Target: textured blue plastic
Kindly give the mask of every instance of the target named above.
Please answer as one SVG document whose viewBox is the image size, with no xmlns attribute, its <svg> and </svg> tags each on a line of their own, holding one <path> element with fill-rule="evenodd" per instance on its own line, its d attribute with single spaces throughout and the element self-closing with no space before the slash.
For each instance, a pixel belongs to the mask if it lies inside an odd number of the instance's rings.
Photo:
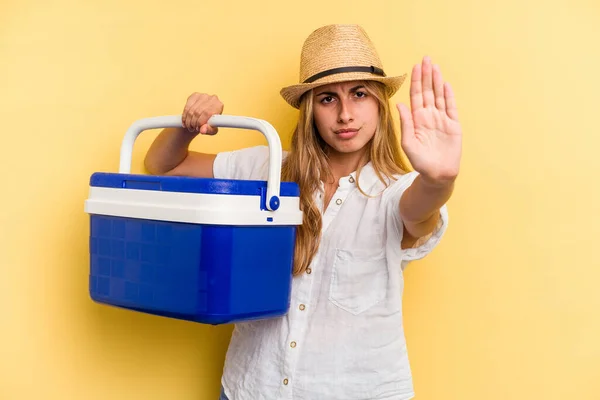
<svg viewBox="0 0 600 400">
<path fill-rule="evenodd" d="M 90 215 L 90 277 L 89 288 L 92 299 L 100 303 L 152 314 L 210 324 L 219 324 L 284 315 L 289 307 L 296 226 L 227 226 L 183 223 L 96 215 Z M 125 190 L 130 189 L 212 194 L 260 196 L 261 209 L 265 210 L 267 181 L 249 181 L 107 173 L 97 172 L 90 177 L 90 185 Z M 280 196 L 299 196 L 298 185 L 292 182 L 282 182 Z"/>
<path fill-rule="evenodd" d="M 151 314 L 215 325 L 284 315 L 289 308 L 296 226 L 233 226 L 203 225 L 95 215 L 91 215 L 90 250 L 91 266 L 89 288 L 92 299 L 97 302 Z"/>
<path fill-rule="evenodd" d="M 90 186 L 99 187 L 150 190 L 177 192 L 234 195 L 261 195 L 263 188 L 266 193 L 267 181 L 239 180 L 216 179 L 175 176 L 158 176 L 135 174 L 105 173 L 98 172 L 92 175 L 90 179 Z M 280 189 L 280 196 L 287 197 L 299 197 L 299 186 L 294 182 L 281 182 Z"/>
<path fill-rule="evenodd" d="M 284 315 L 289 307 L 295 232 L 295 227 L 277 226 L 259 227 L 203 225 L 91 215 L 90 253 L 91 269 L 89 286 L 92 299 L 98 302 L 152 314 L 210 324 L 218 324 Z"/>
</svg>

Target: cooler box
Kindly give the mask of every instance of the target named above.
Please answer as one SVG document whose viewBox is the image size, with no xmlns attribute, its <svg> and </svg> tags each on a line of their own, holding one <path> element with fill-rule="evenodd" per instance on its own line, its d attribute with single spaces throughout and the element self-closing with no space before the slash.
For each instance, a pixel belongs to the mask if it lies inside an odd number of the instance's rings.
<svg viewBox="0 0 600 400">
<path fill-rule="evenodd" d="M 94 173 L 90 180 L 89 196 L 85 203 L 85 210 L 90 216 L 90 265 L 89 288 L 91 298 L 99 303 L 151 314 L 215 325 L 284 315 L 289 309 L 296 229 L 303 222 L 299 205 L 299 188 L 295 182 L 280 182 L 282 154 L 281 142 L 274 128 L 265 121 L 247 117 L 216 115 L 209 120 L 211 126 L 260 130 L 266 137 L 270 152 L 268 181 L 250 181 L 130 174 L 131 156 L 135 139 L 143 130 L 170 127 L 181 127 L 181 116 L 154 117 L 137 121 L 129 128 L 122 143 L 119 173 Z"/>
</svg>

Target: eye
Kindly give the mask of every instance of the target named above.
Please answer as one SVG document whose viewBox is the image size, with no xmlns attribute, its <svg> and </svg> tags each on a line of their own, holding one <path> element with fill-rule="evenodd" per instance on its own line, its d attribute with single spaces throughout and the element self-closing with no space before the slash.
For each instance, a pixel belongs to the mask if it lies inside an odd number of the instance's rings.
<svg viewBox="0 0 600 400">
<path fill-rule="evenodd" d="M 354 94 L 359 98 L 362 98 L 367 97 L 367 93 L 363 91 L 358 91 Z"/>
<path fill-rule="evenodd" d="M 333 96 L 324 96 L 326 97 L 322 98 L 320 102 L 323 104 L 327 104 L 331 103 L 334 99 Z"/>
</svg>

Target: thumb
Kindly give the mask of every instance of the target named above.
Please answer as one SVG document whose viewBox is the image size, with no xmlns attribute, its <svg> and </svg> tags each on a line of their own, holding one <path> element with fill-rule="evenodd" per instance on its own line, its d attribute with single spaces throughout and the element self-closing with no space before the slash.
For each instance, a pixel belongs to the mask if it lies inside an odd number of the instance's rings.
<svg viewBox="0 0 600 400">
<path fill-rule="evenodd" d="M 218 129 L 217 127 L 213 127 L 207 124 L 205 124 L 200 128 L 200 132 L 201 134 L 210 135 L 214 135 L 218 133 Z"/>
<path fill-rule="evenodd" d="M 405 142 L 411 139 L 414 135 L 414 125 L 411 112 L 406 105 L 400 103 L 396 105 L 399 112 L 400 117 L 401 137 L 402 142 Z"/>
</svg>

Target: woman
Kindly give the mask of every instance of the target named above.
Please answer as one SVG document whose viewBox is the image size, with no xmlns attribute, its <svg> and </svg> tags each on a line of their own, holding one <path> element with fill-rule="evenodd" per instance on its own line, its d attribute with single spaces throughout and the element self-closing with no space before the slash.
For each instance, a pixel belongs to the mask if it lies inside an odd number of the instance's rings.
<svg viewBox="0 0 600 400">
<path fill-rule="evenodd" d="M 453 94 L 449 84 L 443 82 L 440 71 L 427 57 L 413 68 L 410 92 L 412 109 L 398 104 L 401 123 L 401 142 L 397 136 L 388 101 L 404 82 L 405 76 L 387 77 L 376 51 L 364 30 L 357 25 L 329 25 L 316 30 L 305 41 L 301 54 L 300 83 L 282 89 L 281 94 L 290 105 L 299 109 L 299 119 L 282 166 L 282 180 L 299 183 L 304 221 L 298 229 L 290 312 L 284 317 L 236 324 L 227 354 L 222 383 L 221 399 L 411 399 L 414 395 L 402 321 L 402 271 L 408 262 L 425 257 L 440 242 L 448 223 L 446 204 L 452 193 L 459 170 L 462 135 Z M 216 96 L 196 93 L 189 97 L 183 112 L 182 128 L 163 130 L 151 147 L 145 161 L 150 173 L 222 178 L 267 180 L 268 148 L 260 146 L 213 155 L 188 151 L 188 145 L 197 134 L 217 134 L 217 129 L 206 124 L 210 116 L 223 112 L 223 105 Z M 400 142 L 414 170 L 410 171 L 401 158 Z"/>
</svg>

